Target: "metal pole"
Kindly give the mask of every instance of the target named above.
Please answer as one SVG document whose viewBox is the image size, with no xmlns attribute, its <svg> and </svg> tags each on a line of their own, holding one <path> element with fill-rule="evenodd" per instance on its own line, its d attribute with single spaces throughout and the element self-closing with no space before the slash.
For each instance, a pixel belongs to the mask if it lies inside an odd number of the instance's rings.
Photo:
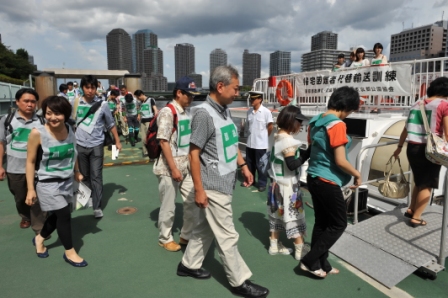
<svg viewBox="0 0 448 298">
<path fill-rule="evenodd" d="M 448 171 L 445 177 L 444 195 L 443 204 L 442 223 L 441 236 L 440 245 L 440 249 L 438 261 L 438 264 L 444 267 L 445 263 L 446 254 L 445 253 L 445 244 L 447 225 L 448 206 L 447 202 L 448 190 Z"/>
<path fill-rule="evenodd" d="M 13 108 L 12 103 L 12 88 L 11 84 L 9 84 L 9 88 L 10 100 L 10 111 L 12 111 L 12 106 Z"/>
</svg>

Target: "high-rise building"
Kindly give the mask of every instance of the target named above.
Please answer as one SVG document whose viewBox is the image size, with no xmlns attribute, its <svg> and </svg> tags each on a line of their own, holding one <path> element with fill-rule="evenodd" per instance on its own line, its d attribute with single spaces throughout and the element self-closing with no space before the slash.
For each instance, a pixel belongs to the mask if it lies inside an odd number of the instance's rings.
<svg viewBox="0 0 448 298">
<path fill-rule="evenodd" d="M 107 52 L 108 70 L 126 70 L 132 73 L 132 44 L 130 35 L 124 30 L 120 28 L 116 28 L 109 32 L 106 37 L 107 47 Z"/>
<path fill-rule="evenodd" d="M 337 62 L 337 58 L 340 53 L 345 54 L 345 59 L 349 59 L 351 52 L 356 49 L 352 48 L 351 50 L 334 50 L 322 49 L 302 54 L 301 67 L 301 72 L 320 70 L 325 70 L 332 69 Z M 373 58 L 374 54 L 372 50 L 370 50 L 365 52 L 365 58 L 369 60 Z"/>
<path fill-rule="evenodd" d="M 247 86 L 252 86 L 254 81 L 256 78 L 260 78 L 261 74 L 261 55 L 256 53 L 250 53 L 246 48 L 243 53 L 243 72 L 242 85 Z"/>
<path fill-rule="evenodd" d="M 289 74 L 291 73 L 291 52 L 277 51 L 275 52 L 270 54 L 270 76 L 273 76 Z"/>
<path fill-rule="evenodd" d="M 332 49 L 336 50 L 337 49 L 338 41 L 338 36 L 337 34 L 330 31 L 323 31 L 321 32 L 316 34 L 311 37 L 311 51 L 313 51 L 323 49 Z"/>
<path fill-rule="evenodd" d="M 442 57 L 446 54 L 447 21 L 440 21 L 435 23 L 419 27 L 404 30 L 399 33 L 391 35 L 390 60 L 392 62 L 408 60 L 415 60 Z"/>
<path fill-rule="evenodd" d="M 141 72 L 145 73 L 147 75 L 153 75 L 158 74 L 163 75 L 163 51 L 159 48 L 153 48 L 152 47 L 145 49 L 143 52 L 143 65 L 142 70 Z"/>
<path fill-rule="evenodd" d="M 302 55 L 301 62 L 301 72 L 319 70 L 332 69 L 337 60 L 339 54 L 344 54 L 346 59 L 349 59 L 351 52 L 357 48 L 353 48 L 350 50 L 337 50 L 338 44 L 338 34 L 330 31 L 323 31 L 316 34 L 311 37 L 311 52 L 305 53 Z M 369 59 L 373 58 L 374 52 L 371 50 L 365 52 L 365 58 Z"/>
<path fill-rule="evenodd" d="M 142 86 L 143 90 L 148 91 L 167 91 L 167 78 L 163 76 L 163 51 L 159 48 L 153 48 L 151 47 L 144 50 L 143 60 L 144 64 L 143 67 Z"/>
<path fill-rule="evenodd" d="M 175 49 L 175 79 L 176 81 L 183 77 L 189 75 L 187 74 L 195 73 L 195 48 L 192 44 L 186 43 L 181 44 L 176 44 Z"/>
<path fill-rule="evenodd" d="M 158 48 L 158 39 L 157 35 L 152 32 L 151 30 L 147 29 L 143 29 L 137 31 L 132 37 L 133 64 L 133 71 L 137 73 L 143 73 L 145 64 L 144 59 L 144 50 L 148 48 Z"/>
<path fill-rule="evenodd" d="M 192 79 L 194 82 L 196 86 L 196 88 L 202 88 L 202 76 L 201 74 L 191 73 L 192 74 L 188 74 L 188 77 Z"/>
<path fill-rule="evenodd" d="M 210 53 L 210 74 L 212 73 L 215 68 L 219 66 L 223 66 L 227 65 L 227 55 L 225 51 L 221 49 L 217 48 Z"/>
<path fill-rule="evenodd" d="M 148 76 L 144 73 L 141 79 L 142 85 L 142 89 L 145 91 L 167 91 L 167 78 L 160 74 L 156 74 Z"/>
<path fill-rule="evenodd" d="M 447 42 L 447 31 L 448 21 L 438 21 L 436 23 L 409 29 L 404 30 L 399 33 L 391 35 L 390 60 L 391 62 L 411 60 L 429 59 L 446 56 L 448 47 Z M 443 67 L 439 62 L 434 63 L 425 63 L 421 65 L 421 70 L 419 64 L 414 70 L 414 72 L 429 71 L 440 71 Z M 448 70 L 448 63 L 445 63 L 445 70 Z"/>
</svg>

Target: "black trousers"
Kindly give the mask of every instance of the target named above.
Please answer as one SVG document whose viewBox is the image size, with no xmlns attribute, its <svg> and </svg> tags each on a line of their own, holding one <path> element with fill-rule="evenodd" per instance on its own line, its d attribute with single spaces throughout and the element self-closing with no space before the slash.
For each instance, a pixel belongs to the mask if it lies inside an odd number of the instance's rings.
<svg viewBox="0 0 448 298">
<path fill-rule="evenodd" d="M 314 208 L 315 218 L 315 222 L 312 234 L 311 251 L 302 259 L 302 263 L 313 271 L 321 269 L 328 273 L 332 268 L 328 261 L 329 250 L 340 237 L 344 231 L 347 225 L 346 205 L 342 193 L 341 189 L 338 185 L 334 185 L 324 182 L 317 177 L 313 178 L 308 174 L 307 179 L 308 188 L 311 194 Z"/>
<path fill-rule="evenodd" d="M 56 228 L 59 237 L 66 251 L 73 248 L 72 239 L 71 222 L 71 218 L 70 205 L 68 205 L 62 209 L 51 211 L 51 215 L 46 220 L 40 234 L 43 238 L 47 238 Z"/>
<path fill-rule="evenodd" d="M 266 149 L 255 149 L 247 147 L 246 148 L 246 162 L 250 171 L 254 177 L 254 183 L 255 181 L 255 173 L 258 172 L 258 187 L 266 187 L 267 181 L 267 175 L 262 174 L 260 168 L 259 162 L 262 156 L 266 153 Z"/>
</svg>

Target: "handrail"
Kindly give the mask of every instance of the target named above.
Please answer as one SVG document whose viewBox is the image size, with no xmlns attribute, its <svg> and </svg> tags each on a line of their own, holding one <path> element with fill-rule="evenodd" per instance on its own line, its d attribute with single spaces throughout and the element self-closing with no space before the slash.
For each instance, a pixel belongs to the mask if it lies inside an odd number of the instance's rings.
<svg viewBox="0 0 448 298">
<path fill-rule="evenodd" d="M 447 219 L 448 213 L 448 206 L 446 196 L 447 198 L 448 190 L 448 176 L 447 174 L 445 178 L 444 197 L 443 207 L 442 218 L 442 222 L 441 237 L 440 241 L 441 241 L 439 254 L 438 263 L 440 265 L 444 267 L 445 263 L 446 256 L 445 251 L 445 241 L 444 241 L 446 237 L 447 224 L 448 218 Z"/>
<path fill-rule="evenodd" d="M 361 148 L 357 156 L 356 161 L 356 168 L 360 173 L 361 171 L 361 156 L 364 151 L 368 149 L 373 148 L 391 145 L 396 144 L 400 141 L 390 141 L 392 142 L 387 142 L 383 143 L 368 145 L 364 147 Z M 355 192 L 354 211 L 354 217 L 353 224 L 359 223 L 358 222 L 358 206 L 359 188 L 356 188 Z"/>
</svg>

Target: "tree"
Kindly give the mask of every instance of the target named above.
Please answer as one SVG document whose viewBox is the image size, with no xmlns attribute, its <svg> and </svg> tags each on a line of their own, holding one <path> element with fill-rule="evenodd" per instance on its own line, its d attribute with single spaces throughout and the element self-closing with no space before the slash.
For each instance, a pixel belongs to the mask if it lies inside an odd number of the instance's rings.
<svg viewBox="0 0 448 298">
<path fill-rule="evenodd" d="M 29 55 L 27 51 L 25 49 L 21 48 L 16 51 L 16 55 L 22 58 L 27 60 L 28 62 Z"/>
<path fill-rule="evenodd" d="M 24 49 L 18 49 L 15 53 L 7 47 L 4 44 L 0 43 L 0 74 L 8 76 L 12 78 L 26 80 L 30 74 L 34 72 L 34 66 L 28 62 L 28 52 Z"/>
</svg>

